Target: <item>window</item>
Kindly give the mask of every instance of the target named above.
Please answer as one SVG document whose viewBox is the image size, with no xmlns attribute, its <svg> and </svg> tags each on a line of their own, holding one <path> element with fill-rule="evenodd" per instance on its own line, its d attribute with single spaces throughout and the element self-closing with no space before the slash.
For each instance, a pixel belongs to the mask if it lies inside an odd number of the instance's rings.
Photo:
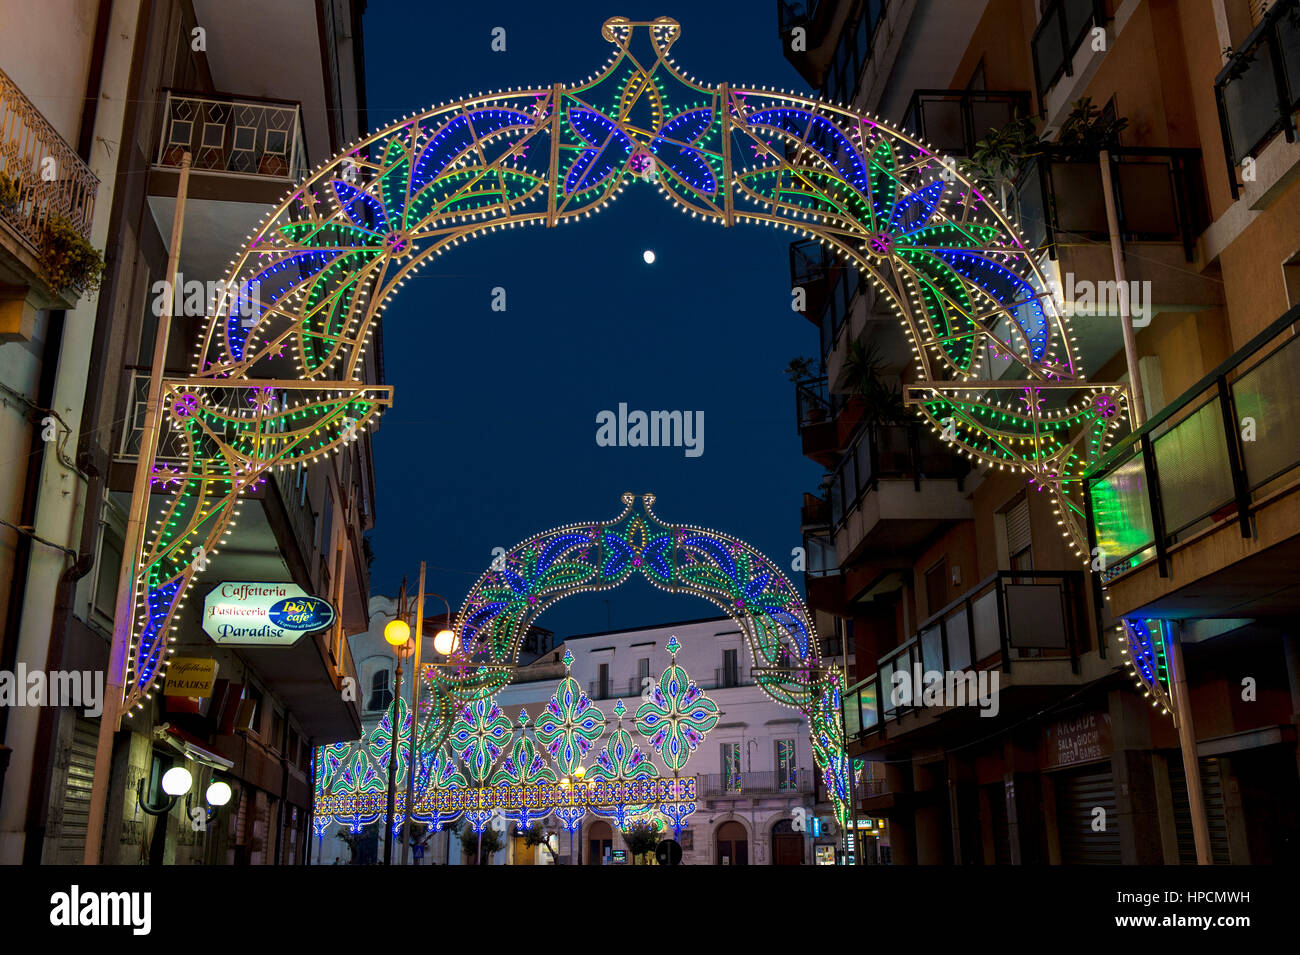
<svg viewBox="0 0 1300 955">
<path fill-rule="evenodd" d="M 1018 501 L 1004 512 L 1004 535 L 1010 570 L 1031 570 L 1033 566 L 1032 555 L 1032 537 L 1028 501 L 1027 497 L 1022 496 Z"/>
<path fill-rule="evenodd" d="M 247 717 L 247 725 L 250 731 L 261 736 L 261 722 L 263 706 L 263 692 L 250 682 L 244 686 L 243 699 L 248 708 Z"/>
<path fill-rule="evenodd" d="M 609 664 L 601 662 L 598 666 L 597 694 L 599 699 L 607 699 L 610 695 L 610 677 Z"/>
<path fill-rule="evenodd" d="M 327 486 L 320 521 L 317 526 L 318 532 L 316 542 L 317 550 L 323 553 L 328 551 L 332 545 L 333 492 L 332 487 Z"/>
<path fill-rule="evenodd" d="M 274 748 L 278 750 L 283 746 L 283 740 L 284 720 L 281 712 L 277 709 L 273 709 L 272 714 L 272 721 L 271 736 L 268 742 Z"/>
<path fill-rule="evenodd" d="M 775 756 L 777 779 L 777 788 L 782 790 L 795 789 L 797 784 L 796 773 L 796 760 L 795 741 L 791 739 L 777 739 L 775 743 Z"/>
<path fill-rule="evenodd" d="M 111 626 L 115 613 L 118 578 L 121 567 L 124 533 L 120 512 L 115 507 L 105 507 L 103 530 L 98 558 L 99 565 L 93 598 L 93 610 Z"/>
<path fill-rule="evenodd" d="M 720 684 L 726 687 L 739 686 L 739 654 L 738 649 L 724 649 L 723 654 L 723 663 Z"/>
<path fill-rule="evenodd" d="M 367 700 L 366 709 L 374 711 L 387 710 L 393 699 L 393 694 L 390 687 L 389 679 L 390 673 L 385 667 L 375 671 L 372 676 L 370 694 Z"/>
<path fill-rule="evenodd" d="M 721 767 L 723 787 L 724 791 L 740 791 L 741 781 L 740 770 L 741 766 L 740 743 L 722 743 L 721 748 Z"/>
<path fill-rule="evenodd" d="M 640 658 L 637 664 L 637 680 L 635 692 L 639 693 L 648 685 L 647 681 L 650 680 L 650 658 Z"/>
</svg>

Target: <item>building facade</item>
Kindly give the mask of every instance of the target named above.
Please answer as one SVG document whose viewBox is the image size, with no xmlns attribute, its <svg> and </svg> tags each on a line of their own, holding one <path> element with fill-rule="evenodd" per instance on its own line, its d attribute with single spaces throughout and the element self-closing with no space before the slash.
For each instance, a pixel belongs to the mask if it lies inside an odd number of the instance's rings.
<svg viewBox="0 0 1300 955">
<path fill-rule="evenodd" d="M 569 672 L 606 717 L 605 734 L 592 742 L 589 764 L 618 726 L 615 707 L 620 701 L 626 709 L 622 724 L 663 775 L 672 776 L 660 757 L 635 730 L 633 716 L 642 702 L 642 692 L 657 682 L 673 658 L 666 646 L 674 636 L 680 645 L 676 661 L 719 708 L 719 719 L 681 772 L 696 778 L 698 805 L 681 834 L 684 865 L 796 865 L 834 858 L 838 840 L 828 822 L 833 816 L 815 773 L 807 722 L 801 713 L 771 700 L 754 681 L 744 637 L 729 616 L 683 623 L 570 637 L 532 663 L 520 667 L 513 682 L 499 693 L 496 700 L 509 716 L 540 713 L 565 675 L 564 652 L 574 655 Z M 558 856 L 565 864 L 610 865 L 616 851 L 627 850 L 619 831 L 610 821 L 587 814 L 576 831 L 558 830 Z M 549 864 L 552 856 L 542 847 L 528 847 L 515 833 L 494 860 L 499 864 Z"/>
<path fill-rule="evenodd" d="M 803 453 L 828 468 L 825 483 L 803 499 L 809 604 L 851 673 L 844 714 L 860 814 L 886 818 L 894 863 L 1185 863 L 1197 860 L 1183 752 L 1173 722 L 1136 689 L 1127 665 L 1125 628 L 1162 629 L 1182 650 L 1211 857 L 1217 864 L 1295 861 L 1298 843 L 1296 726 L 1300 705 L 1300 657 L 1290 620 L 1298 601 L 1297 445 L 1285 420 L 1295 402 L 1300 190 L 1293 65 L 1300 57 L 1300 14 L 1294 1 L 1067 0 L 812 0 L 777 5 L 786 57 L 823 97 L 878 114 L 984 178 L 1014 218 L 1043 273 L 1064 290 L 1117 286 L 1117 258 L 1131 284 L 1136 351 L 1125 354 L 1118 297 L 1067 295 L 1088 379 L 1140 386 L 1140 419 L 1086 479 L 1091 561 L 1070 555 L 1048 501 L 1016 475 L 958 458 L 919 425 L 874 414 L 862 397 L 863 372 L 898 389 L 908 384 L 911 345 L 869 281 L 808 242 L 791 247 L 792 284 L 804 287 L 820 337 L 819 374 L 795 385 Z M 893 695 L 894 675 L 919 668 L 945 673 L 997 673 L 999 706 L 994 717 L 968 707 L 909 705 Z M 990 139 L 1011 149 L 1009 166 L 989 174 Z"/>
<path fill-rule="evenodd" d="M 33 152 L 12 123 L 2 126 L 4 171 L 31 180 L 42 156 L 53 152 L 66 172 L 1 216 L 5 276 L 5 384 L 26 398 L 18 416 L 54 419 L 55 441 L 41 443 L 15 419 L 4 426 L 36 453 L 4 473 L 3 571 L 8 587 L 3 669 L 105 671 L 158 316 L 167 293 L 176 302 L 163 374 L 188 376 L 195 342 L 232 258 L 255 226 L 312 167 L 367 129 L 361 25 L 365 0 L 291 0 L 275 4 L 197 0 L 59 0 L 49 5 L 6 3 L 0 53 L 6 110 L 15 102 L 45 138 Z M 68 708 L 3 709 L 8 763 L 0 808 L 0 861 L 81 861 L 92 778 L 111 779 L 102 852 L 103 862 L 294 863 L 306 859 L 312 747 L 359 733 L 360 708 L 341 691 L 356 670 L 343 635 L 367 628 L 369 587 L 366 533 L 376 516 L 369 433 L 315 468 L 282 472 L 250 494 L 221 550 L 207 559 L 175 631 L 175 657 L 216 662 L 216 681 L 204 697 L 158 694 L 116 734 L 112 766 L 95 766 L 96 714 Z M 304 636 L 290 648 L 218 647 L 201 627 L 204 597 L 225 581 L 291 583 L 331 601 L 338 613 L 333 628 Z M 30 221 L 42 202 L 61 202 L 72 181 L 94 181 L 93 200 L 69 207 L 108 263 L 99 292 L 64 301 L 42 284 L 39 237 Z M 175 290 L 165 288 L 181 157 L 192 155 Z M 150 817 L 140 804 L 158 805 L 160 775 L 176 764 L 190 768 L 195 787 L 166 814 Z M 205 818 L 204 790 L 213 779 L 229 783 L 233 798 Z M 366 381 L 382 380 L 382 345 L 367 355 Z M 159 480 L 151 496 L 149 520 L 161 517 L 168 486 Z M 173 450 L 163 439 L 157 458 L 164 469 Z"/>
</svg>

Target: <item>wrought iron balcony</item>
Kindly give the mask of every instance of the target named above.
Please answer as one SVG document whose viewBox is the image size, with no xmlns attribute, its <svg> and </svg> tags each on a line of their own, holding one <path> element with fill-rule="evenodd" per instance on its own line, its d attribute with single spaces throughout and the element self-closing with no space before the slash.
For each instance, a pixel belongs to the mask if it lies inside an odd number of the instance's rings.
<svg viewBox="0 0 1300 955">
<path fill-rule="evenodd" d="M 1094 27 L 1103 25 L 1106 21 L 1105 0 L 1047 0 L 1039 24 L 1031 40 L 1031 46 L 1036 86 L 1041 100 L 1049 89 L 1063 76 L 1072 76 L 1074 56 Z"/>
<path fill-rule="evenodd" d="M 1195 240 L 1208 222 L 1200 149 L 1117 147 L 1110 151 L 1111 176 L 1120 233 L 1125 242 L 1181 243 L 1186 261 L 1193 261 Z M 1054 260 L 1059 256 L 1058 246 L 1083 241 L 1101 243 L 1110 241 L 1099 160 L 1096 155 L 1078 155 L 1050 146 L 1027 163 L 1015 181 L 1014 203 L 1028 246 L 1045 250 Z"/>
<path fill-rule="evenodd" d="M 155 164 L 164 167 L 179 166 L 184 152 L 191 152 L 193 170 L 292 180 L 296 181 L 305 176 L 309 168 L 302 128 L 301 111 L 299 104 L 168 90 L 164 106 L 164 120 Z"/>
<path fill-rule="evenodd" d="M 914 707 L 893 703 L 893 673 L 912 672 L 918 663 L 923 673 L 935 671 L 945 674 L 998 668 L 1010 672 L 1015 667 L 1047 661 L 1069 660 L 1072 672 L 1077 673 L 1079 654 L 1087 649 L 1088 638 L 1083 609 L 1083 573 L 1078 571 L 998 571 L 925 621 L 911 638 L 878 660 L 878 671 L 848 689 L 844 697 L 845 732 L 848 739 L 879 729 L 882 721 L 892 719 Z"/>
<path fill-rule="evenodd" d="M 1300 465 L 1300 434 L 1293 424 L 1300 411 L 1300 348 L 1290 329 L 1300 318 L 1300 305 L 1289 311 L 1138 430 L 1120 442 L 1085 480 L 1090 543 L 1105 558 L 1104 582 L 1155 560 L 1162 576 L 1166 576 L 1170 547 L 1222 522 L 1237 521 L 1243 537 L 1252 537 L 1251 514 L 1260 501 L 1294 478 Z"/>
<path fill-rule="evenodd" d="M 1278 134 L 1283 134 L 1288 142 L 1296 142 L 1296 113 L 1300 108 L 1300 4 L 1295 0 L 1277 0 L 1267 11 L 1260 23 L 1216 77 L 1215 90 L 1230 184 L 1234 200 L 1239 196 L 1238 172 L 1245 158 L 1257 156 Z"/>
<path fill-rule="evenodd" d="M 1028 115 L 1030 108 L 1029 92 L 1023 91 L 1009 91 L 918 89 L 913 92 L 902 125 L 941 152 L 953 156 L 969 157 L 974 150 L 976 143 L 987 136 L 990 131 L 1002 128 L 1017 118 Z"/>
<path fill-rule="evenodd" d="M 33 252 L 39 252 L 46 223 L 55 217 L 64 217 L 83 238 L 89 239 L 99 179 L 8 76 L 0 69 L 0 171 L 18 191 L 17 201 L 9 206 L 0 205 L 0 218 Z"/>
<path fill-rule="evenodd" d="M 697 791 L 701 798 L 729 797 L 809 793 L 813 791 L 814 783 L 813 773 L 805 768 L 787 773 L 774 771 L 746 772 L 723 774 L 709 774 L 697 776 Z"/>
</svg>

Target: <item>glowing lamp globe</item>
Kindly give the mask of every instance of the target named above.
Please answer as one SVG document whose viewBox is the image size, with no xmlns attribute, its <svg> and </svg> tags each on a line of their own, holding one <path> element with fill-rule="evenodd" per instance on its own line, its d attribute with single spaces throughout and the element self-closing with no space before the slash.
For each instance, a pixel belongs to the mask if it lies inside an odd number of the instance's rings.
<svg viewBox="0 0 1300 955">
<path fill-rule="evenodd" d="M 454 631 L 447 629 L 443 629 L 437 633 L 434 639 L 434 649 L 436 653 L 446 656 L 454 652 L 458 645 L 458 639 Z"/>
<path fill-rule="evenodd" d="M 577 766 L 574 771 L 574 775 L 577 781 L 580 782 L 585 778 L 586 770 L 584 766 Z"/>
<path fill-rule="evenodd" d="M 230 786 L 226 783 L 222 781 L 213 781 L 206 791 L 206 800 L 210 806 L 219 807 L 228 804 L 232 796 L 232 791 Z"/>
<path fill-rule="evenodd" d="M 404 620 L 396 619 L 386 625 L 384 632 L 384 637 L 387 642 L 394 647 L 400 647 L 407 643 L 410 637 L 410 627 Z"/>
<path fill-rule="evenodd" d="M 178 766 L 168 770 L 162 777 L 162 789 L 169 796 L 179 796 L 189 792 L 194 779 L 188 769 Z"/>
<path fill-rule="evenodd" d="M 656 255 L 654 251 L 648 249 L 643 252 L 643 258 L 646 264 L 653 264 L 656 259 Z"/>
</svg>

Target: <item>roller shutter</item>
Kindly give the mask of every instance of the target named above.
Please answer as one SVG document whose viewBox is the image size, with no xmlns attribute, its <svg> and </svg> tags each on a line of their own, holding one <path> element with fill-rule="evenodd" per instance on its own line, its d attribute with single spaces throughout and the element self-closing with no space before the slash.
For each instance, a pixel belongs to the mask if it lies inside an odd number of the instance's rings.
<svg viewBox="0 0 1300 955">
<path fill-rule="evenodd" d="M 1121 853 L 1113 775 L 1108 762 L 1054 775 L 1061 858 L 1062 864 L 1121 864 Z M 1105 830 L 1094 832 L 1094 810 L 1099 807 L 1105 810 Z"/>
</svg>

